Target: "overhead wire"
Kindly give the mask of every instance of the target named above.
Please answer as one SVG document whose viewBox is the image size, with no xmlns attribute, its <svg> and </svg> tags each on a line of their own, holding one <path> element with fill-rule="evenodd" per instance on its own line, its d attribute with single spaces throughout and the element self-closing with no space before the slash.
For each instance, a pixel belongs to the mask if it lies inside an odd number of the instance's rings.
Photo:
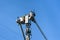
<svg viewBox="0 0 60 40">
<path fill-rule="evenodd" d="M 7 25 L 0 24 L 0 26 L 7 28 L 7 30 L 11 31 L 12 32 L 17 35 L 17 32 L 14 31 L 6 26 Z"/>
<path fill-rule="evenodd" d="M 1 25 L 4 29 L 4 27 L 8 30 L 17 35 L 17 32 L 16 32 L 7 26 L 3 24 L 0 23 L 0 27 Z M 11 17 L 7 16 L 13 20 L 16 20 L 14 18 L 10 16 Z"/>
<path fill-rule="evenodd" d="M 48 40 L 44 33 L 38 24 L 36 20 L 35 19 L 35 23 L 37 27 L 43 36 L 45 40 Z"/>
</svg>

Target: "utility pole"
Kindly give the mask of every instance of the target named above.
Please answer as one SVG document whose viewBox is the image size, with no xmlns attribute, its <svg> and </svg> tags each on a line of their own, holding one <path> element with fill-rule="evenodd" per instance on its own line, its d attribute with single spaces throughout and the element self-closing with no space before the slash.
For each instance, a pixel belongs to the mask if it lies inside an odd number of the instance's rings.
<svg viewBox="0 0 60 40">
<path fill-rule="evenodd" d="M 35 12 L 31 11 L 30 12 L 30 13 L 24 16 L 20 17 L 18 17 L 18 19 L 16 21 L 20 26 L 23 36 L 24 40 L 30 40 L 31 34 L 31 21 L 35 23 L 37 26 L 37 27 L 45 39 L 45 40 L 49 40 L 47 38 L 40 27 L 37 23 L 34 17 L 35 17 Z M 25 34 L 22 27 L 22 24 L 25 24 L 26 25 Z"/>
<path fill-rule="evenodd" d="M 29 15 L 25 15 L 25 19 L 26 29 L 26 40 L 30 40 L 31 32 L 31 20 L 29 20 Z"/>
<path fill-rule="evenodd" d="M 29 24 L 26 24 L 26 40 L 30 40 L 31 33 L 30 26 Z"/>
</svg>

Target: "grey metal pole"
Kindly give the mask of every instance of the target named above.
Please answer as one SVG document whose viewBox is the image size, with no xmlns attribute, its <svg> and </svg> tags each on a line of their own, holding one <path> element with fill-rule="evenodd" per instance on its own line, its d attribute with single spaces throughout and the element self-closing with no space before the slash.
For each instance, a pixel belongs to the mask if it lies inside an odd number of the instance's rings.
<svg viewBox="0 0 60 40">
<path fill-rule="evenodd" d="M 30 35 L 26 35 L 26 40 L 30 40 Z"/>
<path fill-rule="evenodd" d="M 26 24 L 26 40 L 30 40 L 31 32 L 30 28 L 30 24 Z"/>
</svg>

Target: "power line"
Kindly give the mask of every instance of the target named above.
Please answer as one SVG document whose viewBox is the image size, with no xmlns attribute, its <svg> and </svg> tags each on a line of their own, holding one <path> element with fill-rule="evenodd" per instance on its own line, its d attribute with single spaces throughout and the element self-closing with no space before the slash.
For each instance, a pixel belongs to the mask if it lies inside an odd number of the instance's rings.
<svg viewBox="0 0 60 40">
<path fill-rule="evenodd" d="M 7 28 L 7 29 L 17 35 L 17 32 L 15 32 L 11 29 L 5 25 L 1 24 L 0 25 L 1 26 Z"/>
<path fill-rule="evenodd" d="M 35 22 L 35 23 L 37 27 L 45 39 L 46 40 L 48 40 L 44 33 L 36 21 Z"/>
</svg>

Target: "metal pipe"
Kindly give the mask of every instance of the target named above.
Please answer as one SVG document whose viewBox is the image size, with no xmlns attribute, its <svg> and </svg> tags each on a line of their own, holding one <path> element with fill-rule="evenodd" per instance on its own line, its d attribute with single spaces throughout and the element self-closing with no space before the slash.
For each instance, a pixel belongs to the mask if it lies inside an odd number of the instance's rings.
<svg viewBox="0 0 60 40">
<path fill-rule="evenodd" d="M 40 27 L 36 21 L 35 19 L 35 23 L 37 27 L 45 39 L 45 40 L 49 40 L 47 38 Z"/>
<path fill-rule="evenodd" d="M 22 33 L 24 40 L 26 40 L 23 29 L 21 23 L 20 26 Z"/>
<path fill-rule="evenodd" d="M 30 40 L 31 32 L 30 28 L 30 24 L 28 24 L 30 23 L 26 24 L 26 40 Z"/>
</svg>

